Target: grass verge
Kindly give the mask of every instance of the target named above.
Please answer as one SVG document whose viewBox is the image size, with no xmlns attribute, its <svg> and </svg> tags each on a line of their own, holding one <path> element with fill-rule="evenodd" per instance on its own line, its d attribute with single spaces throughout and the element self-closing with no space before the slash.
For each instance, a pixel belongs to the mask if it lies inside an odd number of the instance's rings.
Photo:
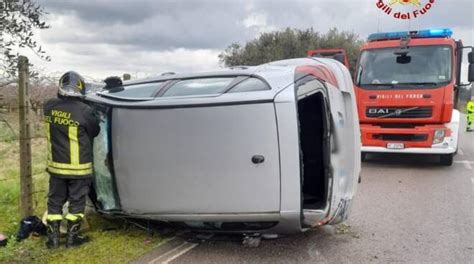
<svg viewBox="0 0 474 264">
<path fill-rule="evenodd" d="M 15 242 L 15 237 L 18 230 L 20 221 L 19 208 L 20 185 L 19 180 L 19 146 L 18 141 L 13 139 L 9 133 L 1 130 L 4 126 L 0 128 L 0 233 L 9 237 L 9 244 L 5 247 L 0 247 L 0 263 L 126 263 L 141 256 L 159 245 L 161 238 L 157 236 L 149 237 L 146 231 L 127 224 L 121 220 L 108 220 L 94 213 L 86 215 L 89 228 L 86 233 L 92 241 L 76 249 L 65 249 L 64 246 L 56 250 L 48 250 L 45 246 L 46 237 L 32 237 L 20 242 Z M 33 170 L 35 214 L 41 218 L 46 209 L 48 182 L 49 177 L 45 171 L 46 157 L 45 139 L 32 139 Z M 6 135 L 3 139 L 1 135 Z"/>
<path fill-rule="evenodd" d="M 88 222 L 91 227 L 86 233 L 92 240 L 88 243 L 77 248 L 69 249 L 64 248 L 64 237 L 62 237 L 62 244 L 59 249 L 49 250 L 45 247 L 46 237 L 34 238 L 33 237 L 17 243 L 12 236 L 6 248 L 0 248 L 0 263 L 127 263 L 134 259 L 138 258 L 158 246 L 161 239 L 158 237 L 149 237 L 145 231 L 125 224 L 121 221 L 113 221 L 105 219 L 98 215 L 94 214 L 88 216 Z"/>
</svg>

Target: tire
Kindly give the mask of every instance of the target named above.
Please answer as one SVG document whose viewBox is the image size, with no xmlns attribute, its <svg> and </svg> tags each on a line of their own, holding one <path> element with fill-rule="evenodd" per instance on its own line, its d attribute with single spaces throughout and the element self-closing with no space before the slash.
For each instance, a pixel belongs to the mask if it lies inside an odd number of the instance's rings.
<svg viewBox="0 0 474 264">
<path fill-rule="evenodd" d="M 444 166 L 451 166 L 453 163 L 453 154 L 441 154 L 440 157 L 440 164 Z"/>
<path fill-rule="evenodd" d="M 361 152 L 361 161 L 364 162 L 367 160 L 367 153 L 363 152 Z"/>
</svg>

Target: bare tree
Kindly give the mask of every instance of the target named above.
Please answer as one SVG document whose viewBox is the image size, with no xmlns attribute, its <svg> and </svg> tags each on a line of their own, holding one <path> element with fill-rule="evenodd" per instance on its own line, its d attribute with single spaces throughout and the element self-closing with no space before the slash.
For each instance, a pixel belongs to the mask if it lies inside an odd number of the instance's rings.
<svg viewBox="0 0 474 264">
<path fill-rule="evenodd" d="M 31 0 L 2 0 L 0 3 L 0 87 L 15 81 L 17 73 L 17 67 L 19 54 L 19 50 L 23 48 L 29 48 L 39 57 L 49 62 L 50 58 L 42 48 L 40 44 L 34 39 L 34 29 L 46 29 L 50 27 L 42 20 L 45 13 L 40 5 Z M 35 76 L 35 71 L 31 73 Z"/>
</svg>

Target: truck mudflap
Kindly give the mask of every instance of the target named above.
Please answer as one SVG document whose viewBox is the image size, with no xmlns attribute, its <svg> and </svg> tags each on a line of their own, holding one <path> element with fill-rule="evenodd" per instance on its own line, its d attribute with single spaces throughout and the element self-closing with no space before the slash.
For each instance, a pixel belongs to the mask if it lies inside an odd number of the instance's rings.
<svg viewBox="0 0 474 264">
<path fill-rule="evenodd" d="M 94 203 L 99 211 L 113 211 L 120 210 L 120 205 L 114 176 L 113 175 L 113 167 L 111 155 L 110 132 L 110 109 L 104 109 L 98 113 L 101 119 L 100 126 L 100 133 L 94 140 L 93 146 L 94 164 L 94 169 L 95 175 L 93 185 L 95 195 L 95 199 Z"/>
</svg>

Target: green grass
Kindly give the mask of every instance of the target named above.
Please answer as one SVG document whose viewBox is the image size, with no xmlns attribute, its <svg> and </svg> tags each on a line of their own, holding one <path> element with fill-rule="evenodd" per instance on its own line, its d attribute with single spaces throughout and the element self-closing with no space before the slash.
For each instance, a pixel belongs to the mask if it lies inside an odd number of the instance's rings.
<svg viewBox="0 0 474 264">
<path fill-rule="evenodd" d="M 21 242 L 17 242 L 12 238 L 7 247 L 0 249 L 0 263 L 127 263 L 139 257 L 158 246 L 161 239 L 158 237 L 148 237 L 146 231 L 130 226 L 124 225 L 122 221 L 109 221 L 95 214 L 88 216 L 88 222 L 91 227 L 86 233 L 92 240 L 88 243 L 77 248 L 69 249 L 64 248 L 64 238 L 62 238 L 62 245 L 59 249 L 49 250 L 44 245 L 46 238 L 43 237 L 25 240 Z"/>
<path fill-rule="evenodd" d="M 87 214 L 87 222 L 89 227 L 85 232 L 91 238 L 91 242 L 74 249 L 65 249 L 64 246 L 56 250 L 48 250 L 45 246 L 46 237 L 27 239 L 21 242 L 16 242 L 15 237 L 20 223 L 19 206 L 20 187 L 19 180 L 19 142 L 13 138 L 10 133 L 4 131 L 5 126 L 0 126 L 0 232 L 8 236 L 10 241 L 7 246 L 0 249 L 0 263 L 126 263 L 141 256 L 159 245 L 162 240 L 157 236 L 150 238 L 147 232 L 134 226 L 128 225 L 122 220 L 108 220 L 93 212 Z M 45 139 L 33 139 L 32 143 L 34 195 L 34 214 L 41 218 L 46 209 L 48 182 L 49 177 L 45 171 L 46 157 Z M 10 120 L 15 119 L 11 115 Z"/>
</svg>

